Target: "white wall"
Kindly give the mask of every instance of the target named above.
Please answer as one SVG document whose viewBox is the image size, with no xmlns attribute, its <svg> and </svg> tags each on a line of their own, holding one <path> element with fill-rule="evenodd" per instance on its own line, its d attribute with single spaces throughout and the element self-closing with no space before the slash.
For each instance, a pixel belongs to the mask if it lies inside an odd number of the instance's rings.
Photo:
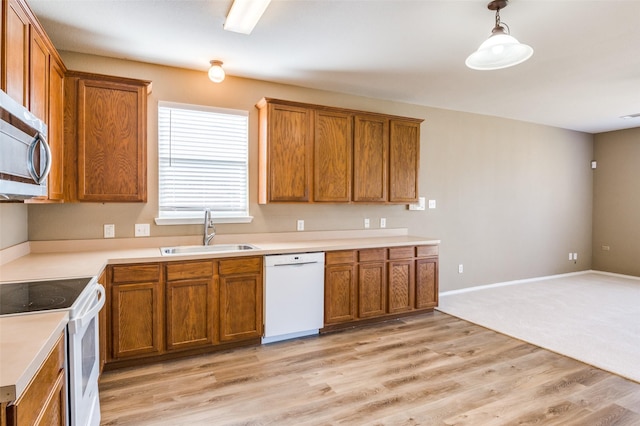
<svg viewBox="0 0 640 426">
<path fill-rule="evenodd" d="M 157 211 L 157 102 L 161 100 L 248 110 L 250 123 L 250 212 L 255 218 L 252 224 L 218 225 L 218 233 L 294 232 L 296 219 L 305 219 L 306 230 L 362 229 L 363 217 L 369 217 L 376 228 L 380 217 L 387 217 L 388 228 L 407 227 L 411 234 L 442 239 L 440 271 L 441 291 L 495 282 L 581 270 L 591 268 L 591 242 L 592 174 L 590 167 L 593 151 L 593 137 L 588 134 L 510 120 L 373 99 L 232 77 L 217 86 L 207 79 L 206 73 L 71 53 L 61 52 L 69 69 L 153 80 L 153 91 L 148 100 L 148 165 L 149 199 L 147 204 L 70 204 L 29 206 L 29 240 L 101 238 L 103 223 L 115 223 L 117 238 L 132 237 L 134 223 L 152 223 L 151 235 L 198 235 L 201 226 L 154 226 L 153 221 Z M 414 117 L 425 118 L 421 131 L 420 195 L 438 201 L 436 210 L 408 211 L 405 206 L 355 205 L 257 205 L 257 111 L 253 105 L 264 96 L 270 97 Z M 568 261 L 568 252 L 579 252 L 577 264 Z M 459 263 L 466 265 L 464 274 L 457 273 Z"/>
</svg>

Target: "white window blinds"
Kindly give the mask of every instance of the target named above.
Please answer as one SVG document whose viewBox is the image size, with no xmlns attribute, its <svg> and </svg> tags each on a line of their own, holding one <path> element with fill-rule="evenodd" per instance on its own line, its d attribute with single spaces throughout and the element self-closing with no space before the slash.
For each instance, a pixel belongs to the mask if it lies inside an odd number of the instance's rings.
<svg viewBox="0 0 640 426">
<path fill-rule="evenodd" d="M 204 208 L 211 208 L 214 217 L 248 217 L 248 112 L 244 111 L 228 110 L 199 106 L 160 102 L 158 119 L 159 169 L 159 218 L 202 218 Z"/>
</svg>

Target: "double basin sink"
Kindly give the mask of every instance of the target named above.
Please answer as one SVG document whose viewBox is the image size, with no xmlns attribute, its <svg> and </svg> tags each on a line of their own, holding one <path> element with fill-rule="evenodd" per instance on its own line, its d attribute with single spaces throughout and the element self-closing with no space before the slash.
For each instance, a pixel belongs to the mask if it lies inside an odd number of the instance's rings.
<svg viewBox="0 0 640 426">
<path fill-rule="evenodd" d="M 243 251 L 260 249 L 257 246 L 249 244 L 213 244 L 215 245 L 187 246 L 165 247 L 160 249 L 162 256 L 180 255 L 187 254 L 194 254 L 217 253 L 224 252 Z"/>
</svg>

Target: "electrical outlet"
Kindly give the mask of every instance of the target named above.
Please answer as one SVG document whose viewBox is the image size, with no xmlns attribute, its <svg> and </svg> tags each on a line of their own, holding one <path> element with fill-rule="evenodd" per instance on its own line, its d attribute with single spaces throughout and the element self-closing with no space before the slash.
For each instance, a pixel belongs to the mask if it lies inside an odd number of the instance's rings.
<svg viewBox="0 0 640 426">
<path fill-rule="evenodd" d="M 369 218 L 365 218 L 364 221 L 364 228 L 366 229 L 370 228 L 370 220 Z"/>
<path fill-rule="evenodd" d="M 386 228 L 386 218 L 380 218 L 380 228 Z"/>
<path fill-rule="evenodd" d="M 610 251 L 610 246 L 606 245 L 604 245 L 601 247 L 603 251 Z"/>
<path fill-rule="evenodd" d="M 464 271 L 464 269 L 463 264 L 459 264 L 458 267 L 458 273 L 462 274 Z"/>
<path fill-rule="evenodd" d="M 436 207 L 436 200 L 429 200 L 428 203 L 428 208 L 431 209 L 435 209 Z"/>
<path fill-rule="evenodd" d="M 297 231 L 304 231 L 304 220 L 297 220 Z"/>
<path fill-rule="evenodd" d="M 104 224 L 104 228 L 103 235 L 104 238 L 114 238 L 115 236 L 115 225 L 113 224 Z"/>
<path fill-rule="evenodd" d="M 577 253 L 573 253 L 573 260 L 576 261 L 577 261 L 578 255 Z"/>
<path fill-rule="evenodd" d="M 135 224 L 135 237 L 145 237 L 150 236 L 150 225 L 148 224 Z"/>
</svg>

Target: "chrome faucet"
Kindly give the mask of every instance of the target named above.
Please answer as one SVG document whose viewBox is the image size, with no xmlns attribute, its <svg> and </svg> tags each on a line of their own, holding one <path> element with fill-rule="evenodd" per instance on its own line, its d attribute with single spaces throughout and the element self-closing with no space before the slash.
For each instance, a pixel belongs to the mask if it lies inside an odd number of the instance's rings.
<svg viewBox="0 0 640 426">
<path fill-rule="evenodd" d="M 203 239 L 203 245 L 205 246 L 209 245 L 211 241 L 215 236 L 216 232 L 215 225 L 211 217 L 211 210 L 208 208 L 204 210 L 205 214 L 204 218 Z M 212 232 L 208 234 L 209 228 L 212 228 Z"/>
</svg>

